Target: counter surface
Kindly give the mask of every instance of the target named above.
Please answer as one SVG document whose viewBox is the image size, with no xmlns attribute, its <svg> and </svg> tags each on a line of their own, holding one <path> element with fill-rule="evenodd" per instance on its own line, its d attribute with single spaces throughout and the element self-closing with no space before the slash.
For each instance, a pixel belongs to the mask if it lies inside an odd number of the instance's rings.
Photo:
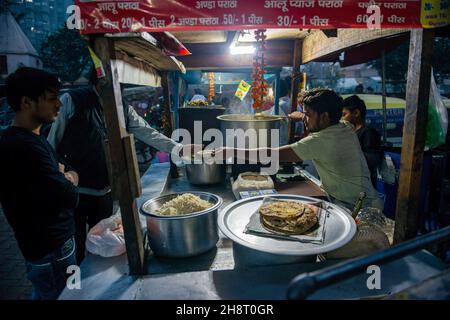
<svg viewBox="0 0 450 320">
<path fill-rule="evenodd" d="M 341 261 L 306 262 L 283 265 L 247 266 L 234 263 L 232 242 L 220 233 L 220 238 L 216 248 L 202 255 L 190 258 L 174 259 L 154 257 L 149 251 L 147 258 L 147 276 L 128 276 L 128 263 L 126 255 L 110 258 L 105 258 L 91 254 L 87 255 L 81 266 L 82 289 L 70 290 L 66 288 L 59 299 L 124 299 L 128 300 L 157 299 L 285 299 L 286 290 L 290 281 L 299 274 L 316 270 L 332 265 Z M 312 295 L 310 299 L 349 299 L 370 296 L 384 295 L 402 290 L 441 272 L 448 267 L 434 256 L 425 251 L 421 251 L 385 265 L 381 266 L 382 290 L 368 290 L 366 283 L 369 275 L 364 273 L 321 290 Z M 202 187 L 191 186 L 183 175 L 174 180 L 167 180 L 169 169 L 168 164 L 159 164 L 151 167 L 142 178 L 142 195 L 137 201 L 139 207 L 148 199 L 167 193 L 198 190 L 214 193 L 222 197 L 224 201 L 222 208 L 235 201 L 230 184 Z M 145 217 L 139 215 L 143 230 L 145 230 Z"/>
</svg>

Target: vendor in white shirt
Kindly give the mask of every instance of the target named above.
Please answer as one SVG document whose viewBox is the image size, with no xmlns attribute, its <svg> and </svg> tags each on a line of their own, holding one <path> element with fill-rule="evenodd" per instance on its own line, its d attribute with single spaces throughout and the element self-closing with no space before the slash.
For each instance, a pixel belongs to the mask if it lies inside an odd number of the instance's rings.
<svg viewBox="0 0 450 320">
<path fill-rule="evenodd" d="M 60 98 L 62 105 L 59 115 L 49 131 L 48 142 L 54 147 L 58 154 L 74 167 L 79 176 L 79 185 L 80 195 L 79 206 L 75 209 L 76 231 L 77 260 L 79 265 L 85 256 L 86 224 L 91 228 L 101 220 L 111 216 L 113 209 L 113 201 L 111 195 L 109 178 L 103 144 L 107 134 L 104 120 L 103 111 L 96 88 L 98 81 L 94 73 L 90 80 L 94 85 L 88 88 L 76 89 L 64 94 Z M 147 122 L 136 113 L 132 106 L 124 106 L 124 113 L 127 130 L 137 139 L 161 151 L 170 153 L 175 146 L 181 147 L 181 145 L 152 128 Z"/>
</svg>

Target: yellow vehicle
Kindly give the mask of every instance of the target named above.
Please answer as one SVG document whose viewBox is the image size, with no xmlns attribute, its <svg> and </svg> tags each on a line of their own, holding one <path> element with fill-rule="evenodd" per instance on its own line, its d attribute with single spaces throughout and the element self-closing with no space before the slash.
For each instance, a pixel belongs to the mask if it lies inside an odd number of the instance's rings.
<svg viewBox="0 0 450 320">
<path fill-rule="evenodd" d="M 387 115 L 387 123 L 386 130 L 387 140 L 395 146 L 400 146 L 402 134 L 404 117 L 404 110 L 407 102 L 403 99 L 391 97 L 386 97 Z M 367 94 L 356 94 L 365 102 L 367 109 L 366 120 L 366 124 L 378 130 L 378 131 L 382 136 L 383 128 L 383 116 L 382 97 L 381 95 Z M 341 95 L 344 99 L 352 95 Z"/>
</svg>

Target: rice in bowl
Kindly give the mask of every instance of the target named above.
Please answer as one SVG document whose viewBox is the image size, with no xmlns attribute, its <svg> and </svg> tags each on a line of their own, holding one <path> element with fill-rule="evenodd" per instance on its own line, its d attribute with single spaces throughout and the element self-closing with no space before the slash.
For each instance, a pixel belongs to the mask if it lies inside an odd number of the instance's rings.
<svg viewBox="0 0 450 320">
<path fill-rule="evenodd" d="M 211 208 L 214 204 L 204 200 L 197 196 L 193 194 L 189 193 L 185 193 L 176 197 L 165 203 L 159 208 L 155 212 L 156 214 L 164 216 L 171 216 L 184 215 L 193 213 L 205 210 Z"/>
</svg>

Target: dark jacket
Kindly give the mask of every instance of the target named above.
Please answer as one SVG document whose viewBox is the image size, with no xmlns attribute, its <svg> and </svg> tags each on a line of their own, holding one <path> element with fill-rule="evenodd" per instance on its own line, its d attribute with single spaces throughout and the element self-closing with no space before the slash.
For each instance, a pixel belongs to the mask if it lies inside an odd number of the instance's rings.
<svg viewBox="0 0 450 320">
<path fill-rule="evenodd" d="M 72 166 L 79 175 L 79 186 L 89 188 L 98 189 L 102 189 L 110 185 L 109 180 L 104 149 L 104 140 L 106 137 L 106 128 L 103 115 L 103 111 L 97 95 L 92 88 L 81 88 L 69 92 L 75 107 L 74 115 L 70 119 L 68 123 L 61 142 L 57 148 L 58 154 L 68 163 Z"/>
</svg>

